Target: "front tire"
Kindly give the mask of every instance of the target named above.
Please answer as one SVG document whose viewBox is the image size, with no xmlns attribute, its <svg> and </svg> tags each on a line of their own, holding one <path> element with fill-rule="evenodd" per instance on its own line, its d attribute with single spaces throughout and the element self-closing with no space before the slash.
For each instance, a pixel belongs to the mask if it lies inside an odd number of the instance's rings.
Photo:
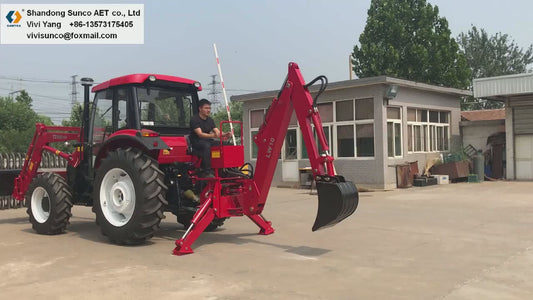
<svg viewBox="0 0 533 300">
<path fill-rule="evenodd" d="M 164 174 L 159 168 L 158 163 L 137 149 L 128 148 L 111 151 L 106 158 L 102 160 L 100 166 L 96 172 L 93 209 L 96 215 L 96 221 L 104 235 L 108 236 L 111 241 L 118 244 L 134 245 L 142 243 L 153 236 L 158 229 L 161 221 L 164 217 L 163 211 L 167 202 L 164 197 L 167 187 L 163 182 Z"/>
<path fill-rule="evenodd" d="M 72 194 L 69 187 L 63 178 L 59 175 L 55 173 L 44 173 L 35 177 L 32 181 L 28 189 L 26 196 L 26 200 L 28 207 L 27 212 L 33 229 L 38 233 L 52 235 L 64 232 L 69 222 L 71 216 L 72 198 Z"/>
</svg>

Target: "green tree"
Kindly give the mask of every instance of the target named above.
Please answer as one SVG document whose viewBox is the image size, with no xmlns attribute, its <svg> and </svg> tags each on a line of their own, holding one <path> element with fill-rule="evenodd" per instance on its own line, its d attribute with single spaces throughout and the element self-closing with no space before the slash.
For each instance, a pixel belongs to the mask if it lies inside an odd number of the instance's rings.
<svg viewBox="0 0 533 300">
<path fill-rule="evenodd" d="M 491 36 L 483 29 L 479 29 L 474 25 L 467 33 L 461 33 L 458 37 L 458 42 L 465 54 L 467 63 L 471 70 L 473 78 L 480 78 L 523 73 L 527 72 L 527 68 L 529 64 L 533 63 L 533 45 L 531 45 L 525 50 L 517 45 L 508 34 L 497 33 Z M 500 108 L 504 106 L 503 102 L 481 99 L 476 99 L 472 97 L 468 97 L 462 104 L 463 110 L 486 109 Z"/>
<path fill-rule="evenodd" d="M 231 117 L 233 121 L 242 121 L 243 110 L 242 107 L 242 102 L 236 102 L 236 101 L 230 103 L 230 111 Z M 225 107 L 212 114 L 212 118 L 214 119 L 215 123 L 218 127 L 221 121 L 228 120 L 228 116 Z"/>
<path fill-rule="evenodd" d="M 31 109 L 32 100 L 26 91 L 22 91 L 14 100 L 12 97 L 0 97 L 0 152 L 26 152 L 33 137 L 36 123 L 43 123 L 51 126 L 53 123 L 49 117 L 39 115 Z"/>
<path fill-rule="evenodd" d="M 424 0 L 372 0 L 368 13 L 368 18 L 364 31 L 359 38 L 360 46 L 355 45 L 352 55 L 353 70 L 358 77 L 365 77 L 387 75 L 421 82 L 458 88 L 467 88 L 470 81 L 470 71 L 467 66 L 465 57 L 461 52 L 457 43 L 451 36 L 447 20 L 439 15 L 438 6 L 433 6 Z"/>
<path fill-rule="evenodd" d="M 66 126 L 79 127 L 82 125 L 83 111 L 83 107 L 81 104 L 77 103 L 72 106 L 70 118 L 68 120 L 66 119 L 62 120 L 62 126 Z"/>
</svg>

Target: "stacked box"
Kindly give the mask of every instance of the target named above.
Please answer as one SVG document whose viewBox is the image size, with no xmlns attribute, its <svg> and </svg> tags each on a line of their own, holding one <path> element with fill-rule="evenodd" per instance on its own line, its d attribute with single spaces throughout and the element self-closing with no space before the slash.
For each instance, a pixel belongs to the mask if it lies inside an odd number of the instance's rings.
<svg viewBox="0 0 533 300">
<path fill-rule="evenodd" d="M 433 177 L 417 177 L 419 178 L 415 178 L 413 184 L 415 186 L 420 186 L 418 187 L 425 186 L 436 185 L 437 183 L 437 178 Z"/>
<path fill-rule="evenodd" d="M 415 178 L 413 182 L 413 185 L 416 186 L 420 187 L 428 185 L 427 184 L 427 182 L 426 178 Z"/>
<path fill-rule="evenodd" d="M 471 183 L 480 183 L 480 181 L 477 175 L 478 174 L 469 174 L 468 177 L 468 182 Z"/>
<path fill-rule="evenodd" d="M 436 179 L 437 177 L 437 184 L 441 185 L 442 184 L 449 184 L 449 176 L 447 175 L 431 175 L 434 176 Z"/>
</svg>

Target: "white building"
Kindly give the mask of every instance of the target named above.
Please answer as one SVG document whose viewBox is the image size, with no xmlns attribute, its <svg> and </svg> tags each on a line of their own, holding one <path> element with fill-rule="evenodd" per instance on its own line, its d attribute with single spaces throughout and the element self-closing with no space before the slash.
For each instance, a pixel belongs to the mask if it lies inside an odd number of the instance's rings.
<svg viewBox="0 0 533 300">
<path fill-rule="evenodd" d="M 358 185 L 377 188 L 396 188 L 396 165 L 417 161 L 419 170 L 424 170 L 427 161 L 461 147 L 461 138 L 459 129 L 461 97 L 471 95 L 469 91 L 425 84 L 384 76 L 336 82 L 331 83 L 318 100 L 318 107 L 328 143 L 331 146 L 337 172 Z M 287 184 L 298 182 L 298 169 L 310 165 L 296 118 L 292 117 L 274 179 L 273 184 Z M 243 117 L 245 144 L 245 160 L 255 162 L 257 148 L 252 140 L 262 123 L 266 111 L 278 91 L 268 91 L 257 93 L 233 96 L 232 101 L 243 101 Z M 397 87 L 397 94 L 392 98 L 385 96 L 389 87 Z M 309 88 L 312 93 L 317 91 L 317 87 Z"/>
</svg>

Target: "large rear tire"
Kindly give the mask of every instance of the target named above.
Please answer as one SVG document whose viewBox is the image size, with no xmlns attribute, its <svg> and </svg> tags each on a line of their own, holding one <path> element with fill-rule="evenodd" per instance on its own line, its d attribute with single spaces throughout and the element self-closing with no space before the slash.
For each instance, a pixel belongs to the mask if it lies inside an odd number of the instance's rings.
<svg viewBox="0 0 533 300">
<path fill-rule="evenodd" d="M 161 221 L 164 217 L 164 207 L 168 204 L 164 196 L 167 189 L 164 183 L 164 174 L 159 168 L 158 163 L 137 149 L 130 148 L 126 149 L 119 149 L 109 152 L 108 156 L 102 160 L 96 174 L 93 198 L 93 210 L 96 215 L 96 222 L 101 228 L 102 233 L 107 236 L 113 242 L 119 244 L 133 245 L 142 243 L 153 236 L 158 229 Z"/>
<path fill-rule="evenodd" d="M 71 216 L 72 198 L 72 194 L 69 187 L 63 178 L 59 175 L 55 173 L 43 173 L 34 178 L 31 183 L 26 194 L 27 210 L 32 227 L 37 233 L 50 235 L 57 234 L 64 232 L 69 222 Z"/>
</svg>

